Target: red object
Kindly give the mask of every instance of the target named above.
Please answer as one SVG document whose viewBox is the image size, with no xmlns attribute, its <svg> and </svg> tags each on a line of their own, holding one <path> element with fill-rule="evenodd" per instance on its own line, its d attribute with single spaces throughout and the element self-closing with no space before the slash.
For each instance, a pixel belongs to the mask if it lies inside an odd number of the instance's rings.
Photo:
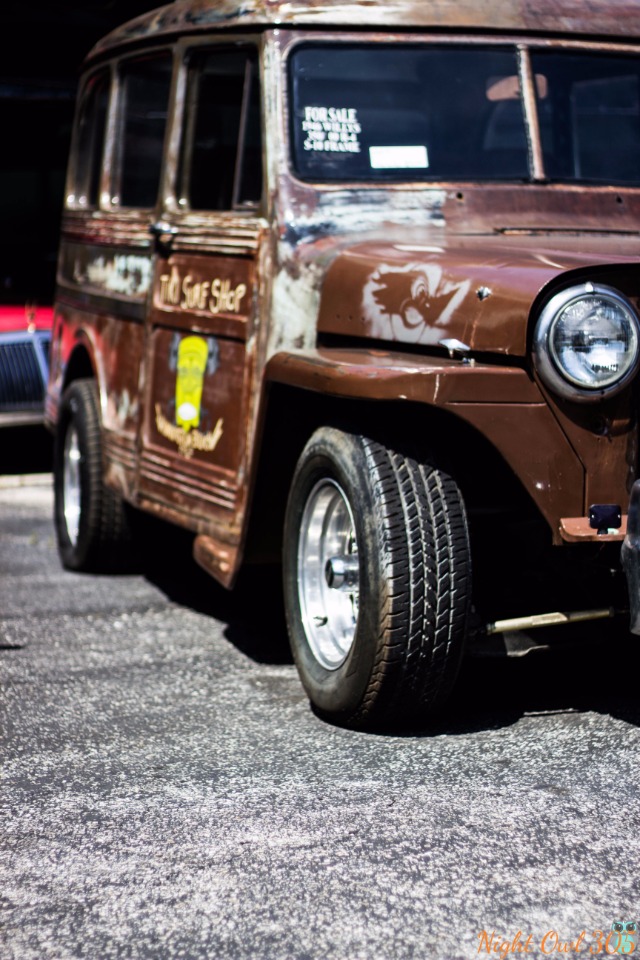
<svg viewBox="0 0 640 960">
<path fill-rule="evenodd" d="M 31 324 L 34 329 L 42 330 L 51 329 L 53 322 L 53 306 L 38 306 L 0 305 L 0 333 L 19 332 L 26 330 Z"/>
</svg>

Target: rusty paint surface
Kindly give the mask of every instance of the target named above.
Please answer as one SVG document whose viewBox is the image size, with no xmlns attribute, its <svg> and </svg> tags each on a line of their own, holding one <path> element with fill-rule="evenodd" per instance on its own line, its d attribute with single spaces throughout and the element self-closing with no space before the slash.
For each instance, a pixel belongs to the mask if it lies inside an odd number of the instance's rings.
<svg viewBox="0 0 640 960">
<path fill-rule="evenodd" d="M 585 471 L 577 456 L 567 446 L 566 438 L 547 405 L 516 406 L 476 403 L 456 405 L 456 413 L 490 439 L 492 443 L 512 468 L 549 524 L 555 544 L 560 542 L 559 520 L 563 516 L 572 516 L 583 512 Z"/>
<path fill-rule="evenodd" d="M 115 314 L 90 312 L 59 300 L 56 312 L 51 370 L 48 394 L 48 417 L 55 422 L 58 407 L 65 384 L 65 373 L 72 361 L 81 353 L 89 359 L 98 385 L 104 438 L 105 475 L 110 485 L 127 497 L 132 497 L 135 483 L 137 439 L 141 413 L 139 389 L 145 342 L 143 325 Z"/>
<path fill-rule="evenodd" d="M 567 445 L 566 438 L 537 387 L 522 369 L 477 364 L 472 366 L 453 361 L 437 361 L 365 350 L 329 350 L 325 349 L 292 357 L 282 353 L 271 359 L 266 374 L 273 381 L 342 397 L 363 397 L 379 400 L 404 400 L 425 404 L 442 407 L 473 426 L 492 443 L 517 475 L 552 527 L 555 537 L 559 538 L 559 517 L 581 512 L 583 503 L 584 470 L 578 458 Z"/>
<path fill-rule="evenodd" d="M 590 526 L 589 517 L 562 518 L 560 524 L 560 531 L 562 539 L 568 543 L 576 543 L 593 542 L 597 543 L 618 542 L 623 540 L 627 531 L 627 515 L 621 515 L 621 528 L 614 534 L 608 533 L 600 534 Z"/>
<path fill-rule="evenodd" d="M 544 398 L 529 376 L 522 369 L 481 364 L 466 365 L 454 360 L 426 358 L 388 351 L 371 349 L 322 348 L 295 353 L 281 352 L 270 359 L 265 372 L 266 380 L 337 396 L 383 400 L 397 399 L 441 405 L 470 402 L 544 404 Z"/>
<path fill-rule="evenodd" d="M 252 259 L 216 255 L 192 257 L 179 253 L 157 259 L 148 326 L 147 368 L 138 479 L 138 496 L 155 501 L 159 513 L 165 509 L 192 528 L 228 543 L 237 540 L 245 497 L 241 480 L 245 472 L 247 409 L 253 389 L 252 336 L 254 320 L 254 268 Z"/>
<path fill-rule="evenodd" d="M 194 558 L 205 570 L 226 587 L 232 587 L 239 563 L 238 548 L 214 537 L 201 534 L 195 538 L 193 553 Z"/>
<path fill-rule="evenodd" d="M 324 285 L 318 325 L 320 331 L 411 344 L 435 346 L 444 338 L 457 338 L 473 350 L 522 356 L 527 354 L 527 330 L 531 305 L 548 282 L 562 275 L 565 282 L 569 271 L 592 271 L 614 264 L 632 265 L 637 262 L 638 239 L 622 236 L 583 238 L 578 246 L 575 236 L 502 236 L 449 238 L 440 245 L 360 243 L 339 255 L 330 267 Z"/>
<path fill-rule="evenodd" d="M 242 31 L 259 50 L 263 81 L 264 197 L 253 209 L 206 213 L 181 209 L 175 192 L 183 109 L 188 106 L 184 76 L 175 85 L 159 210 L 127 211 L 105 196 L 96 210 L 67 209 L 64 215 L 58 310 L 47 417 L 53 423 L 66 371 L 76 351 L 85 349 L 101 387 L 107 483 L 144 508 L 198 532 L 196 558 L 222 582 L 230 585 L 241 561 L 264 424 L 269 418 L 267 383 L 296 388 L 302 404 L 307 393 L 347 399 L 421 404 L 426 415 L 434 408 L 445 410 L 483 435 L 505 459 L 549 525 L 554 542 L 588 539 L 581 524 L 590 502 L 625 504 L 637 469 L 637 420 L 631 390 L 603 405 L 564 404 L 541 385 L 530 359 L 531 322 L 538 305 L 559 286 L 589 279 L 618 287 L 637 308 L 640 304 L 640 189 L 541 183 L 318 184 L 301 181 L 290 169 L 286 60 L 294 45 L 305 39 L 345 35 L 371 43 L 390 39 L 452 41 L 533 35 L 537 44 L 555 49 L 567 40 L 577 48 L 581 39 L 638 44 L 640 13 L 637 3 L 474 2 L 389 0 L 385 3 L 179 0 L 116 31 L 95 47 L 92 57 L 130 53 L 129 43 L 214 42 L 227 30 Z M 471 363 L 448 357 L 441 340 L 461 340 L 473 354 Z M 153 245 L 148 230 L 159 215 L 170 230 L 170 243 Z M 114 171 L 107 169 L 101 183 L 109 185 Z"/>
<path fill-rule="evenodd" d="M 501 0 L 398 0 L 343 2 L 336 0 L 176 0 L 167 5 L 133 20 L 114 31 L 96 45 L 91 56 L 98 56 L 129 42 L 195 32 L 239 28 L 250 30 L 259 27 L 376 27 L 388 31 L 409 28 L 475 30 L 516 33 L 521 32 L 627 38 L 640 34 L 640 12 L 634 3 L 612 0 L 565 0 L 560 4 L 554 0 L 519 0 L 513 3 Z"/>
</svg>

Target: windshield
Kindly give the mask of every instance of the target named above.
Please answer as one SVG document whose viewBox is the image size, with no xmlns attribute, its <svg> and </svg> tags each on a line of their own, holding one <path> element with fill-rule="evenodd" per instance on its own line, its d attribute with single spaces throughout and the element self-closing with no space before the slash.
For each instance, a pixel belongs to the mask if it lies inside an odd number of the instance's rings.
<svg viewBox="0 0 640 960">
<path fill-rule="evenodd" d="M 640 59 L 631 57 L 538 52 L 532 54 L 532 66 L 540 81 L 537 85 L 537 101 L 546 174 L 552 179 L 635 184 L 640 183 Z"/>
<path fill-rule="evenodd" d="M 328 181 L 528 180 L 531 176 L 527 133 L 516 49 L 479 46 L 316 44 L 298 47 L 290 58 L 291 130 L 294 169 L 302 179 Z M 636 184 L 640 181 L 639 60 L 633 57 L 563 52 L 533 52 L 531 67 L 536 93 L 546 178 L 561 180 Z"/>
</svg>

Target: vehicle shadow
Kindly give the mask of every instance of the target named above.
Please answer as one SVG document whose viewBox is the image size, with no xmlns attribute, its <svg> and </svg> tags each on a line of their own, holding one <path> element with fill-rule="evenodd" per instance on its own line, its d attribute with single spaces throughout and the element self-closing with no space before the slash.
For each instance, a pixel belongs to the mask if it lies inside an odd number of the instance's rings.
<svg viewBox="0 0 640 960">
<path fill-rule="evenodd" d="M 640 703 L 636 681 L 640 665 L 640 639 L 614 630 L 609 622 L 601 622 L 577 633 L 578 640 L 566 645 L 562 626 L 551 632 L 551 649 L 516 658 L 466 658 L 448 704 L 421 727 L 380 729 L 376 732 L 405 736 L 451 735 L 510 726 L 526 715 L 596 711 L 640 727 Z M 279 567 L 250 567 L 243 570 L 232 592 L 222 588 L 192 558 L 192 534 L 148 517 L 141 518 L 143 549 L 139 567 L 144 576 L 171 600 L 226 623 L 224 636 L 242 653 L 258 664 L 292 664 L 292 659 L 287 637 Z M 43 427 L 5 428 L 0 453 L 0 473 L 7 476 L 51 471 L 52 437 Z M 1 649 L 14 649 L 1 641 Z"/>
<path fill-rule="evenodd" d="M 224 635 L 239 651 L 257 663 L 268 664 L 293 663 L 287 637 L 279 566 L 249 566 L 242 570 L 232 590 L 227 590 L 219 584 L 195 562 L 192 555 L 193 534 L 147 517 L 140 519 L 146 529 L 141 539 L 144 546 L 141 559 L 141 571 L 147 580 L 159 589 L 171 600 L 226 623 Z"/>
<path fill-rule="evenodd" d="M 451 697 L 444 708 L 421 727 L 380 727 L 375 733 L 408 736 L 453 735 L 510 726 L 526 715 L 597 711 L 640 727 L 640 701 L 635 680 L 640 666 L 640 640 L 613 626 L 608 620 L 577 628 L 559 627 L 547 632 L 550 649 L 537 650 L 519 658 L 469 656 L 464 660 Z M 232 592 L 217 584 L 192 558 L 192 534 L 153 520 L 153 537 L 147 537 L 143 574 L 171 600 L 226 623 L 224 636 L 242 653 L 258 664 L 289 664 L 293 662 L 288 644 L 279 567 L 249 567 L 242 572 Z"/>
<path fill-rule="evenodd" d="M 0 444 L 0 475 L 9 475 L 13 476 L 25 474 L 47 473 L 52 471 L 53 451 L 53 439 L 51 434 L 42 426 L 2 427 L 2 444 Z"/>
<path fill-rule="evenodd" d="M 635 679 L 640 665 L 640 644 L 638 638 L 613 631 L 609 624 L 603 623 L 579 640 L 566 644 L 561 635 L 550 642 L 550 649 L 535 651 L 521 657 L 469 657 L 463 663 L 451 698 L 444 709 L 432 721 L 427 729 L 405 731 L 406 735 L 427 734 L 457 734 L 510 726 L 526 715 L 598 712 L 640 727 L 640 706 Z"/>
</svg>

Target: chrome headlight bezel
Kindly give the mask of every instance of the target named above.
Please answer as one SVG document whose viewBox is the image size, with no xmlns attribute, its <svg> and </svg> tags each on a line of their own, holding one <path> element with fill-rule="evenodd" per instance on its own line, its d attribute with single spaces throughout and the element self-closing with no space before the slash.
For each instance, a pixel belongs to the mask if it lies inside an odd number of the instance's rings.
<svg viewBox="0 0 640 960">
<path fill-rule="evenodd" d="M 567 399 L 585 402 L 594 402 L 621 392 L 633 380 L 640 366 L 640 321 L 634 307 L 624 295 L 612 287 L 588 282 L 570 287 L 552 296 L 543 308 L 537 321 L 533 339 L 533 357 L 535 366 L 544 384 L 554 392 Z M 605 385 L 590 385 L 577 381 L 562 365 L 553 347 L 552 338 L 555 327 L 562 315 L 571 304 L 595 295 L 609 301 L 622 310 L 629 320 L 633 334 L 635 355 L 624 371 L 616 380 Z"/>
</svg>

